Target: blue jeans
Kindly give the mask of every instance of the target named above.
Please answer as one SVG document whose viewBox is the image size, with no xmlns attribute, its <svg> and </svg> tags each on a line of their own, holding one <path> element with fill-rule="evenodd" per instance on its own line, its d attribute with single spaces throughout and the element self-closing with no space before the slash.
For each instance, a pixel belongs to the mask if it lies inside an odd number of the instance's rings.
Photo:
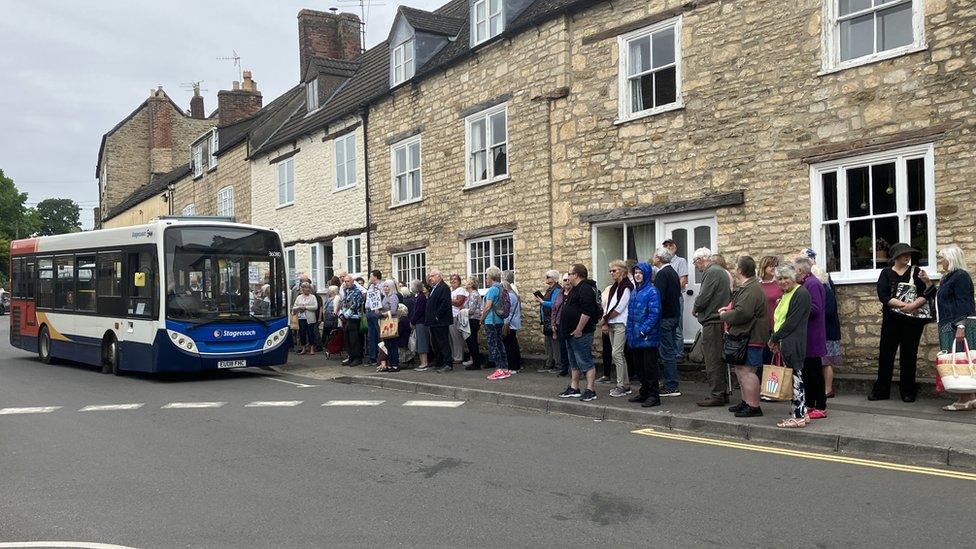
<svg viewBox="0 0 976 549">
<path fill-rule="evenodd" d="M 569 348 L 569 359 L 570 367 L 578 370 L 582 373 L 585 373 L 594 367 L 593 354 L 592 355 L 593 332 L 588 333 L 583 333 L 581 337 L 577 338 L 572 336 L 567 337 L 567 344 Z"/>
<path fill-rule="evenodd" d="M 379 330 L 378 321 L 381 315 L 371 311 L 366 312 L 367 318 L 367 345 L 368 357 L 371 363 L 375 363 L 377 360 L 377 346 L 379 342 Z"/>
<path fill-rule="evenodd" d="M 682 322 L 682 316 L 672 318 L 661 318 L 660 325 L 661 343 L 659 357 L 660 365 L 660 369 L 664 383 L 663 384 L 664 388 L 668 390 L 677 390 L 679 385 L 679 379 L 677 365 L 677 358 L 681 353 L 674 348 L 681 339 L 680 326 Z"/>
<path fill-rule="evenodd" d="M 679 295 L 679 315 L 674 338 L 674 351 L 676 360 L 680 360 L 684 355 L 683 321 L 684 315 L 684 290 Z M 675 380 L 677 380 L 677 376 L 675 374 Z M 662 353 L 664 352 L 662 344 Z"/>
</svg>

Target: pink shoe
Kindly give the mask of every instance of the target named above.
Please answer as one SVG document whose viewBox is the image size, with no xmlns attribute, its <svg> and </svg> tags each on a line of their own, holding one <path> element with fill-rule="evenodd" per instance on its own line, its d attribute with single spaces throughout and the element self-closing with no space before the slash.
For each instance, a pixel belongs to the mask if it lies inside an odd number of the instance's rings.
<svg viewBox="0 0 976 549">
<path fill-rule="evenodd" d="M 808 410 L 807 416 L 811 419 L 823 419 L 827 418 L 826 411 L 813 408 Z"/>
<path fill-rule="evenodd" d="M 488 381 L 489 380 L 493 380 L 500 379 L 504 372 L 504 371 L 500 369 L 497 369 L 487 376 Z"/>
</svg>

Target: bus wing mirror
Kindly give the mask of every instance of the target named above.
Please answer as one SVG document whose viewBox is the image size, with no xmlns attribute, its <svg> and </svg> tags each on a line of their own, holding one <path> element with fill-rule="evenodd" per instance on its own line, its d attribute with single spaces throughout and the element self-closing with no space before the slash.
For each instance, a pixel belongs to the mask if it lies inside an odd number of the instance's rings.
<svg viewBox="0 0 976 549">
<path fill-rule="evenodd" d="M 135 287 L 146 287 L 146 274 L 143 272 L 134 272 L 134 278 L 133 283 Z"/>
</svg>

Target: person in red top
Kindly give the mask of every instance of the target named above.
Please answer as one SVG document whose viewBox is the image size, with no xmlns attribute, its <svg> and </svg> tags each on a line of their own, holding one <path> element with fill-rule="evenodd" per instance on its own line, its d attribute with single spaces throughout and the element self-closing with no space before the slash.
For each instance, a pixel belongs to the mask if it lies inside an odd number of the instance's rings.
<svg viewBox="0 0 976 549">
<path fill-rule="evenodd" d="M 759 263 L 758 275 L 760 280 L 762 290 L 765 295 L 767 311 L 767 318 L 772 330 L 774 321 L 774 312 L 779 300 L 782 296 L 783 292 L 776 280 L 775 275 L 775 271 L 779 264 L 779 259 L 774 256 L 763 256 Z M 770 364 L 772 360 L 772 353 L 767 347 L 764 351 L 764 364 Z"/>
</svg>

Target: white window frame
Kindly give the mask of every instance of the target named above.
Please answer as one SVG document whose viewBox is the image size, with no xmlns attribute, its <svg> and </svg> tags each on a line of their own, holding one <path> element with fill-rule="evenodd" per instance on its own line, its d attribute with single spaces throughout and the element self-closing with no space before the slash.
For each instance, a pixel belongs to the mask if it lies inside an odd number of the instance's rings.
<svg viewBox="0 0 976 549">
<path fill-rule="evenodd" d="M 309 276 L 315 285 L 316 289 L 321 290 L 322 288 L 322 283 L 320 279 L 322 271 L 321 266 L 321 249 L 319 243 L 312 243 L 309 247 Z"/>
<path fill-rule="evenodd" d="M 192 216 L 196 216 L 195 207 L 195 203 L 189 203 L 183 207 L 181 211 L 181 215 L 185 217 Z"/>
<path fill-rule="evenodd" d="M 201 177 L 204 171 L 203 162 L 203 141 L 191 145 L 191 159 L 193 170 L 193 178 Z"/>
<path fill-rule="evenodd" d="M 682 37 L 683 19 L 681 15 L 622 35 L 617 37 L 618 49 L 618 115 L 617 124 L 683 108 L 682 83 Z M 631 113 L 631 104 L 630 79 L 628 75 L 629 45 L 632 41 L 645 38 L 673 27 L 675 36 L 674 51 L 674 60 L 673 64 L 649 70 L 642 74 L 661 71 L 674 65 L 675 71 L 675 102 Z"/>
<path fill-rule="evenodd" d="M 319 99 L 319 95 L 318 78 L 311 80 L 305 84 L 306 106 L 307 113 L 312 113 L 320 108 Z"/>
<path fill-rule="evenodd" d="M 390 150 L 391 185 L 391 208 L 408 204 L 419 202 L 423 199 L 423 173 L 422 175 L 423 153 L 422 144 L 420 134 L 391 145 Z M 412 191 L 412 187 L 409 175 L 415 171 L 420 179 L 420 186 L 419 193 L 406 199 L 399 196 L 398 192 L 397 179 L 398 175 L 408 176 L 408 192 Z M 396 164 L 396 154 L 399 149 L 406 149 L 406 159 L 407 165 L 403 170 L 399 170 Z M 414 168 L 409 168 L 410 156 L 409 149 L 415 145 L 418 147 L 418 154 L 419 164 Z"/>
<path fill-rule="evenodd" d="M 396 86 L 411 79 L 415 74 L 415 42 L 413 38 L 410 38 L 393 49 L 391 53 L 391 86 Z"/>
<path fill-rule="evenodd" d="M 357 161 L 356 157 L 357 151 L 356 146 L 355 131 L 333 139 L 333 158 L 335 186 L 335 190 L 342 190 L 354 187 L 357 183 Z M 353 154 L 351 161 L 348 157 L 348 144 L 351 140 Z M 340 163 L 339 153 L 341 149 L 343 153 L 343 161 Z M 349 174 L 351 168 L 352 174 L 352 178 Z M 345 183 L 341 183 L 343 179 Z"/>
<path fill-rule="evenodd" d="M 216 197 L 216 212 L 217 216 L 234 217 L 234 189 L 232 185 L 228 185 L 218 190 Z"/>
<path fill-rule="evenodd" d="M 294 203 L 294 155 L 275 164 L 276 176 L 277 183 L 276 188 L 276 192 L 277 208 L 285 207 Z M 284 167 L 286 180 L 282 183 L 282 167 Z M 284 189 L 284 201 L 282 201 L 282 189 Z M 288 180 L 289 171 L 292 179 Z"/>
<path fill-rule="evenodd" d="M 895 48 L 844 61 L 840 60 L 840 29 L 839 0 L 823 0 L 822 4 L 821 47 L 822 69 L 819 74 L 827 74 L 908 54 L 927 49 L 924 25 L 924 15 L 925 11 L 924 0 L 907 0 L 912 2 L 912 25 L 913 39 L 912 43 Z M 874 12 L 899 4 L 905 0 L 890 0 L 884 4 L 844 16 L 843 20 Z"/>
<path fill-rule="evenodd" d="M 466 262 L 468 275 L 477 281 L 482 293 L 487 290 L 486 282 L 484 274 L 488 267 L 492 266 L 496 266 L 504 270 L 511 270 L 516 271 L 517 267 L 516 258 L 514 247 L 514 237 L 513 233 L 509 232 L 466 240 L 465 244 Z M 485 264 L 483 270 L 476 269 L 473 263 L 476 258 L 472 257 L 472 247 L 477 244 L 483 244 L 488 243 L 488 260 Z M 498 243 L 503 240 L 510 240 L 510 265 L 511 269 L 507 269 L 501 265 L 495 259 L 501 256 L 497 248 Z"/>
<path fill-rule="evenodd" d="M 425 281 L 427 272 L 426 249 L 418 249 L 405 252 L 391 254 L 391 263 L 393 276 L 394 280 L 408 284 L 414 280 Z M 401 262 L 406 262 L 405 268 L 401 268 Z"/>
<path fill-rule="evenodd" d="M 927 220 L 928 242 L 928 265 L 924 268 L 932 277 L 936 276 L 936 228 L 934 150 L 932 143 L 919 145 L 841 159 L 810 165 L 811 211 L 811 241 L 815 249 L 826 255 L 826 233 L 825 224 L 834 224 L 833 220 L 825 222 L 823 208 L 822 174 L 837 171 L 837 222 L 840 228 L 840 271 L 831 272 L 832 279 L 838 284 L 875 282 L 880 274 L 881 269 L 851 269 L 850 234 L 848 215 L 846 170 L 886 162 L 895 162 L 896 213 L 898 217 L 900 241 L 909 242 L 908 198 L 906 166 L 906 160 L 924 158 L 926 209 L 911 212 L 917 214 L 924 211 Z M 855 219 L 869 219 L 876 216 L 864 216 Z"/>
<path fill-rule="evenodd" d="M 211 133 L 208 144 L 209 148 L 209 159 L 208 172 L 217 168 L 217 158 L 215 154 L 218 148 L 219 139 L 217 130 L 215 127 Z"/>
<path fill-rule="evenodd" d="M 491 12 L 491 4 L 493 0 L 476 0 L 471 7 L 471 27 L 470 34 L 472 47 L 487 41 L 503 33 L 505 29 L 504 8 L 504 0 L 494 0 L 497 4 L 497 11 Z M 496 18 L 499 21 L 497 31 L 493 35 L 491 29 L 491 21 Z M 485 15 L 483 19 L 478 19 L 478 8 L 483 5 L 484 7 Z M 479 36 L 479 31 L 478 26 L 484 23 L 484 37 Z"/>
<path fill-rule="evenodd" d="M 284 249 L 286 274 L 288 280 L 286 285 L 290 288 L 297 280 L 297 259 L 296 248 L 293 246 Z"/>
<path fill-rule="evenodd" d="M 361 275 L 363 263 L 362 258 L 362 237 L 360 235 L 346 237 L 345 243 L 346 259 L 346 271 L 354 277 Z"/>
<path fill-rule="evenodd" d="M 510 178 L 510 149 L 508 141 L 509 134 L 508 123 L 507 102 L 466 117 L 465 122 L 465 160 L 466 188 L 472 188 L 493 183 Z M 485 121 L 485 159 L 488 178 L 481 180 L 475 180 L 473 172 L 472 145 L 473 145 L 472 130 L 473 124 L 479 121 Z M 505 139 L 498 143 L 492 143 L 493 138 L 490 118 L 502 112 L 505 116 Z M 494 175 L 494 163 L 491 155 L 492 149 L 504 145 L 506 152 L 506 173 L 499 175 Z"/>
</svg>

